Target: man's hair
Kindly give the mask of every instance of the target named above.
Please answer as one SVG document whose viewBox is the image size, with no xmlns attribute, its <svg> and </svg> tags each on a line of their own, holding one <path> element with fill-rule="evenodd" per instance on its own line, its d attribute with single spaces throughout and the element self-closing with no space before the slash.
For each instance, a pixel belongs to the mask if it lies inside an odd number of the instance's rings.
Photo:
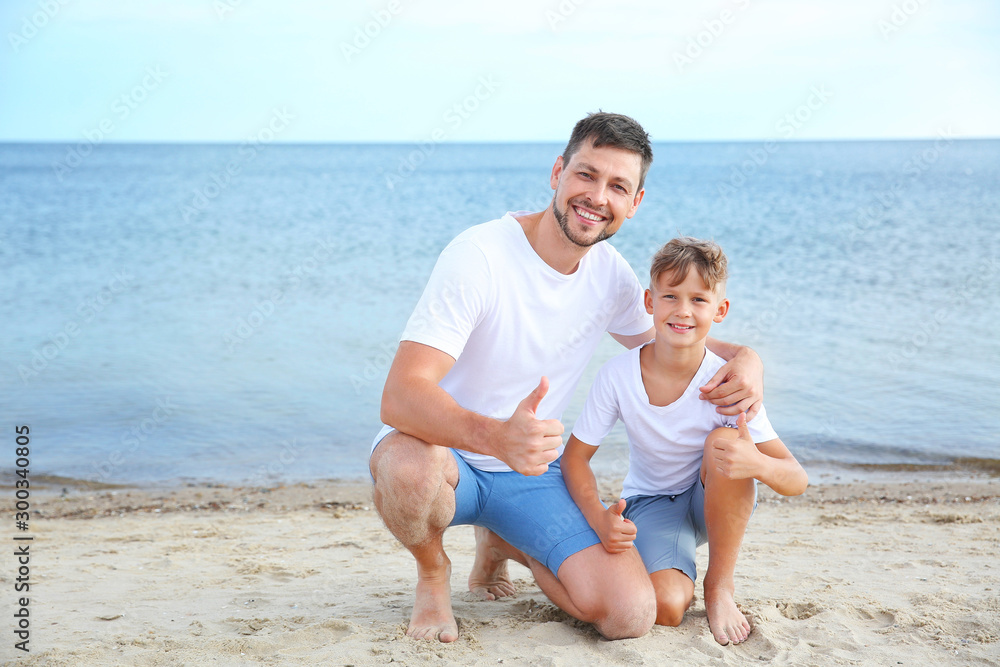
<svg viewBox="0 0 1000 667">
<path fill-rule="evenodd" d="M 694 267 L 708 288 L 714 292 L 721 284 L 723 288 L 728 277 L 727 258 L 719 245 L 711 240 L 703 240 L 681 236 L 673 239 L 662 247 L 653 258 L 650 270 L 650 287 L 654 290 L 659 277 L 666 273 L 672 274 L 674 282 L 668 284 L 672 286 L 680 284 L 687 276 L 690 268 Z"/>
<path fill-rule="evenodd" d="M 572 157 L 586 141 L 592 140 L 594 148 L 608 146 L 636 153 L 641 157 L 641 170 L 637 192 L 642 189 L 646 175 L 653 160 L 653 154 L 649 136 L 637 121 L 625 115 L 600 112 L 589 114 L 576 124 L 562 156 L 564 164 L 568 164 Z"/>
</svg>

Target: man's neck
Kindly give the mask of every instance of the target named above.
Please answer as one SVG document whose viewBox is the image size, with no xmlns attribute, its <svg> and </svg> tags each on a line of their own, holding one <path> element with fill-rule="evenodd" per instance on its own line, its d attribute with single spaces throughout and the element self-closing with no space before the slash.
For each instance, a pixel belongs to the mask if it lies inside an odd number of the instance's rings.
<svg viewBox="0 0 1000 667">
<path fill-rule="evenodd" d="M 569 275 L 576 271 L 582 259 L 591 247 L 581 247 L 571 242 L 560 228 L 550 205 L 546 210 L 516 218 L 521 225 L 529 244 L 540 258 L 552 268 L 562 274 Z"/>
</svg>

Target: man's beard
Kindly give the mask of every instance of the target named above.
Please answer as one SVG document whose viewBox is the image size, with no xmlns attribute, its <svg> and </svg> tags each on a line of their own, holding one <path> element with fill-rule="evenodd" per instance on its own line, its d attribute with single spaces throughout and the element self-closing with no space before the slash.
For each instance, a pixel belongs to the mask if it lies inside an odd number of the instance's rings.
<svg viewBox="0 0 1000 667">
<path fill-rule="evenodd" d="M 568 215 L 567 211 L 560 211 L 555 196 L 553 202 L 553 212 L 563 233 L 570 242 L 580 247 L 590 247 L 598 243 L 611 237 L 614 233 L 608 234 L 607 229 L 611 222 L 608 222 L 605 227 L 596 237 L 592 238 L 580 235 L 571 230 L 569 226 Z"/>
</svg>

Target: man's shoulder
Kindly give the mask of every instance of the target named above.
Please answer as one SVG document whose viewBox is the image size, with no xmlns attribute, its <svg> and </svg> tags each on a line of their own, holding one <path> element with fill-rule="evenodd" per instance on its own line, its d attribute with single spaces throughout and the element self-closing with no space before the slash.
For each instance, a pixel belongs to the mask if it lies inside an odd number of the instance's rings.
<svg viewBox="0 0 1000 667">
<path fill-rule="evenodd" d="M 519 225 L 510 213 L 500 218 L 472 226 L 462 231 L 449 243 L 448 247 L 466 243 L 474 245 L 485 251 L 495 248 L 499 245 L 509 241 L 514 238 L 512 232 L 516 231 L 515 227 L 519 230 Z"/>
</svg>

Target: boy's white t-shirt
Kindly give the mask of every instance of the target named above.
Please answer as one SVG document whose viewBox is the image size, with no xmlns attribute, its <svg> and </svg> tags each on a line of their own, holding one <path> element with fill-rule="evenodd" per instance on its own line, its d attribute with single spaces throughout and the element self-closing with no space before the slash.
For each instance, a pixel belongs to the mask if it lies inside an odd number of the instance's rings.
<svg viewBox="0 0 1000 667">
<path fill-rule="evenodd" d="M 621 497 L 679 494 L 691 487 L 699 478 L 705 440 L 709 432 L 721 426 L 736 427 L 737 416 L 720 415 L 712 402 L 699 399 L 699 388 L 708 382 L 726 362 L 706 348 L 702 364 L 681 397 L 667 406 L 650 405 L 642 380 L 639 353 L 640 347 L 615 356 L 601 368 L 589 393 L 585 406 L 572 431 L 574 436 L 587 445 L 598 446 L 619 419 L 625 424 L 629 445 L 629 466 Z M 757 415 L 747 423 L 755 443 L 764 442 L 778 437 L 770 424 L 763 406 Z"/>
<path fill-rule="evenodd" d="M 522 211 L 464 230 L 442 251 L 422 295 L 400 338 L 434 347 L 457 360 L 440 384 L 463 408 L 497 419 L 508 420 L 518 405 L 536 387 L 544 374 L 551 384 L 536 413 L 538 419 L 560 419 L 587 364 L 605 331 L 632 336 L 648 331 L 652 325 L 643 303 L 643 290 L 633 270 L 612 245 L 601 241 L 588 251 L 573 274 L 563 275 L 544 262 L 533 250 L 515 216 L 528 214 Z M 487 471 L 510 471 L 507 465 L 493 457 L 457 450 L 472 466 Z M 384 427 L 372 447 L 391 429 Z"/>
</svg>

